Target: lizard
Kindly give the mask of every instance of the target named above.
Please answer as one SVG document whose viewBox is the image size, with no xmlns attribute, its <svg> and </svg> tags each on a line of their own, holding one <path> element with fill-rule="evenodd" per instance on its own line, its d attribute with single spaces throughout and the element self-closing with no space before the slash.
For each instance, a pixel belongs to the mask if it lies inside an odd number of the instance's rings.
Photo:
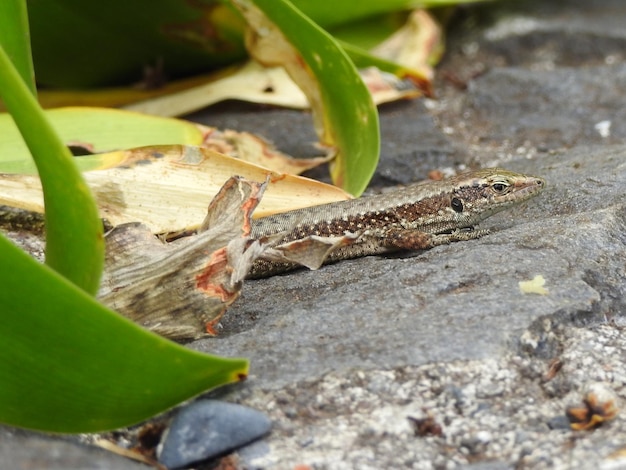
<svg viewBox="0 0 626 470">
<path fill-rule="evenodd" d="M 268 241 L 274 247 L 311 237 L 344 237 L 348 235 L 351 239 L 330 251 L 323 264 L 341 260 L 405 250 L 422 250 L 453 242 L 476 239 L 488 234 L 489 230 L 475 229 L 477 224 L 494 214 L 534 197 L 544 189 L 546 183 L 542 178 L 513 172 L 498 168 L 488 168 L 465 173 L 443 180 L 414 184 L 377 195 L 313 206 L 272 215 L 254 220 L 251 229 L 251 239 Z M 258 259 L 253 265 L 247 277 L 252 278 L 266 277 L 300 267 L 297 263 L 279 262 L 267 259 Z"/>
</svg>

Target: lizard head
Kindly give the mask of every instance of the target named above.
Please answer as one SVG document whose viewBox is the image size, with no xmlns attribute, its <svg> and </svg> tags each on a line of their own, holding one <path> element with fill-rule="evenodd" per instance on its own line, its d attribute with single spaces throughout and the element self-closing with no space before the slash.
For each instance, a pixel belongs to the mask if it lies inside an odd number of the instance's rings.
<svg viewBox="0 0 626 470">
<path fill-rule="evenodd" d="M 448 180 L 448 196 L 440 199 L 445 207 L 440 207 L 439 213 L 443 216 L 431 226 L 429 231 L 436 233 L 443 233 L 459 229 L 470 229 L 492 215 L 535 196 L 545 188 L 545 181 L 539 177 L 512 172 L 497 168 L 491 168 L 459 175 Z"/>
<path fill-rule="evenodd" d="M 473 172 L 462 178 L 455 190 L 451 193 L 450 202 L 450 209 L 458 214 L 463 226 L 470 227 L 494 214 L 535 196 L 545 188 L 545 182 L 542 178 L 508 171 L 501 169 L 495 168 Z"/>
</svg>

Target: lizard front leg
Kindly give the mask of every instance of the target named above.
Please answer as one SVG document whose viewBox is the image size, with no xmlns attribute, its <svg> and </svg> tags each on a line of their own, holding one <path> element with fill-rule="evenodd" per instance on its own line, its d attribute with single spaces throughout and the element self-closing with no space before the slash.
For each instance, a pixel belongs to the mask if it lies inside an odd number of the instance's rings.
<svg viewBox="0 0 626 470">
<path fill-rule="evenodd" d="M 415 229 L 390 229 L 384 233 L 382 242 L 385 247 L 393 249 L 412 250 L 422 250 L 458 241 L 465 241 L 479 238 L 489 233 L 489 230 L 455 230 L 448 234 L 435 234 L 422 231 Z"/>
</svg>

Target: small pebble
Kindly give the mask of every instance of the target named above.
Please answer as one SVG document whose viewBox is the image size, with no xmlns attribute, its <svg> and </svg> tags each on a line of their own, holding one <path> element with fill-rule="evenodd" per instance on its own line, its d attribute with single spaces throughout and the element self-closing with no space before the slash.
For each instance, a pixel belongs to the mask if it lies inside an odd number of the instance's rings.
<svg viewBox="0 0 626 470">
<path fill-rule="evenodd" d="M 555 430 L 570 430 L 570 423 L 568 419 L 565 415 L 559 415 L 555 416 L 548 420 L 547 424 L 550 429 Z"/>
<path fill-rule="evenodd" d="M 271 430 L 271 422 L 266 415 L 256 410 L 240 405 L 214 400 L 199 400 L 184 408 L 174 419 L 164 437 L 158 451 L 158 460 L 169 469 L 182 468 L 194 463 L 216 457 L 243 446 L 266 435 Z"/>
</svg>

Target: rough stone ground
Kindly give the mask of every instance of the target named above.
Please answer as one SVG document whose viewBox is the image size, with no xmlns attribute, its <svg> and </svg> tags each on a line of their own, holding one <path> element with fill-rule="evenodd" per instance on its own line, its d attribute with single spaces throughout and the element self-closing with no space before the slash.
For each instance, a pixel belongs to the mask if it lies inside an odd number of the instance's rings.
<svg viewBox="0 0 626 470">
<path fill-rule="evenodd" d="M 209 394 L 267 412 L 276 425 L 270 437 L 238 452 L 241 468 L 295 469 L 297 465 L 318 469 L 439 468 L 503 469 L 508 468 L 626 468 L 626 412 L 593 431 L 571 431 L 564 418 L 566 405 L 579 403 L 588 387 L 600 385 L 615 394 L 620 404 L 626 401 L 626 344 L 622 330 L 626 324 L 626 37 L 626 4 L 621 1 L 563 0 L 559 2 L 500 2 L 462 9 L 453 24 L 446 57 L 437 74 L 438 101 L 424 100 L 382 106 L 383 158 L 372 185 L 376 187 L 422 179 L 429 170 L 498 165 L 543 176 L 549 187 L 536 199 L 487 221 L 493 233 L 479 240 L 442 247 L 409 256 L 372 257 L 338 263 L 315 272 L 304 271 L 246 283 L 243 296 L 225 317 L 221 336 L 192 343 L 191 347 L 211 353 L 251 357 L 251 375 L 246 383 Z M 298 155 L 311 153 L 310 117 L 304 113 L 230 104 L 193 116 L 212 125 L 257 131 L 273 140 L 283 151 Z M 141 468 L 137 464 L 65 441 L 50 441 L 36 435 L 3 428 L 0 453 L 19 468 L 70 468 L 71 460 L 58 465 L 58 453 L 75 462 L 74 468 Z M 543 274 L 548 295 L 523 295 L 518 282 Z M 442 430 L 418 437 L 408 418 L 429 419 Z"/>
</svg>

